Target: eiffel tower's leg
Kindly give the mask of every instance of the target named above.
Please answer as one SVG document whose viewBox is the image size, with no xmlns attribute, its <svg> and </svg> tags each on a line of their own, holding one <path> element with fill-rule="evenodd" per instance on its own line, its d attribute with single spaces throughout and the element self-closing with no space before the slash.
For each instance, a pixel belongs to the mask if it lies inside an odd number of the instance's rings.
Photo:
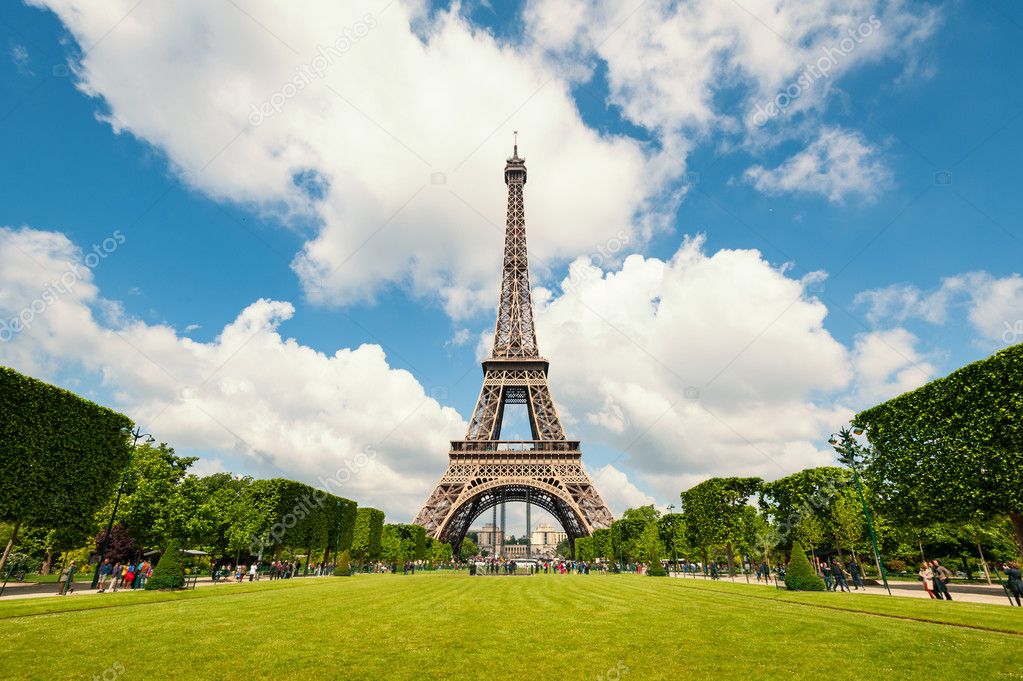
<svg viewBox="0 0 1023 681">
<path fill-rule="evenodd" d="M 565 440 L 565 436 L 545 377 L 541 377 L 530 380 L 529 391 L 529 405 L 531 420 L 534 430 L 533 436 L 535 440 Z"/>
</svg>

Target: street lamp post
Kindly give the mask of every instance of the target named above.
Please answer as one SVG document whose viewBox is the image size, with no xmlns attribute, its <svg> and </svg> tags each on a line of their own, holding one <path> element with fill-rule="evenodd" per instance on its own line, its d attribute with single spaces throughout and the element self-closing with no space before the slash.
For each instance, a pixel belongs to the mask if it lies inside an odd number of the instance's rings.
<svg viewBox="0 0 1023 681">
<path fill-rule="evenodd" d="M 854 436 L 863 434 L 863 430 L 859 428 L 852 429 L 842 428 L 837 434 L 833 433 L 828 441 L 839 455 L 839 460 L 852 470 L 858 495 L 861 502 L 871 541 L 876 565 L 886 590 L 891 595 L 890 587 L 883 567 L 870 513 L 863 492 L 858 469 L 857 451 L 860 446 L 856 441 Z"/>
<path fill-rule="evenodd" d="M 673 562 L 673 572 L 677 578 L 677 555 L 675 541 L 675 519 L 673 519 L 670 528 L 671 536 L 670 538 L 672 546 Z M 670 515 L 673 514 L 675 507 L 672 503 L 666 507 Z"/>
<path fill-rule="evenodd" d="M 135 452 L 136 446 L 139 439 L 146 437 L 145 443 L 149 444 L 156 441 L 149 433 L 142 433 L 140 428 L 136 427 L 135 431 L 126 428 L 121 430 L 126 434 L 132 435 L 133 439 L 129 455 L 129 458 L 120 483 L 112 512 L 103 541 L 101 545 L 96 569 L 94 572 L 91 588 L 97 588 L 99 577 L 99 572 L 106 555 L 110 537 L 124 486 L 128 470 Z"/>
</svg>

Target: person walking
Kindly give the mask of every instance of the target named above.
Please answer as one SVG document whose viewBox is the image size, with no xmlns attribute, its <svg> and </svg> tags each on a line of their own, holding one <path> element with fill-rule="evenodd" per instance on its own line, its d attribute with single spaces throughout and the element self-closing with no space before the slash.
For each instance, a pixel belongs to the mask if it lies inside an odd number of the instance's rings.
<svg viewBox="0 0 1023 681">
<path fill-rule="evenodd" d="M 834 584 L 833 579 L 829 565 L 825 560 L 821 560 L 818 567 L 819 575 L 824 579 L 827 591 L 834 591 Z"/>
<path fill-rule="evenodd" d="M 73 583 L 74 576 L 77 570 L 76 562 L 72 560 L 66 569 L 61 589 L 58 595 L 67 595 L 74 592 Z"/>
<path fill-rule="evenodd" d="M 110 582 L 113 572 L 113 567 L 110 562 L 110 558 L 106 558 L 99 568 L 99 588 L 98 593 L 104 593 Z"/>
<path fill-rule="evenodd" d="M 1017 606 L 1021 606 L 1021 597 L 1023 597 L 1023 573 L 1018 562 L 1014 561 L 1003 565 L 1003 570 L 1006 574 L 1007 578 L 1007 583 L 1006 588 L 1010 596 L 1010 602 L 1014 598 Z"/>
<path fill-rule="evenodd" d="M 919 569 L 918 574 L 925 590 L 931 599 L 936 598 L 933 587 L 934 578 L 934 574 L 929 564 L 925 560 Z"/>
<path fill-rule="evenodd" d="M 151 563 L 145 559 L 139 567 L 139 572 L 136 579 L 137 588 L 141 589 L 145 589 L 145 584 L 151 571 Z"/>
<path fill-rule="evenodd" d="M 830 567 L 835 584 L 834 591 L 849 592 L 849 589 L 845 577 L 844 566 L 840 561 L 832 559 Z"/>
<path fill-rule="evenodd" d="M 947 587 L 947 585 L 953 574 L 936 559 L 931 563 L 934 579 L 934 590 L 939 600 L 943 597 L 947 600 L 953 600 Z"/>
<path fill-rule="evenodd" d="M 855 590 L 866 589 L 862 580 L 862 572 L 858 561 L 854 556 L 854 560 L 850 567 L 850 572 L 853 582 Z"/>
</svg>

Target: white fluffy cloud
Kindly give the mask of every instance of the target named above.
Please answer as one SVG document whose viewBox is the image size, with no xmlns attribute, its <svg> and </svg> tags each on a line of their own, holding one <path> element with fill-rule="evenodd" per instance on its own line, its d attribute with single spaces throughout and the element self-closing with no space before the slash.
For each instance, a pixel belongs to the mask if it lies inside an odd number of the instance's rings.
<svg viewBox="0 0 1023 681">
<path fill-rule="evenodd" d="M 244 203 L 316 230 L 292 263 L 310 299 L 330 305 L 371 299 L 385 286 L 400 286 L 417 296 L 440 300 L 456 318 L 492 301 L 492 279 L 504 221 L 503 163 L 511 153 L 512 129 L 520 130 L 520 150 L 529 164 L 528 206 L 558 228 L 537 230 L 530 247 L 542 259 L 571 258 L 624 229 L 640 238 L 657 225 L 664 202 L 650 203 L 684 167 L 673 160 L 670 166 L 630 138 L 601 135 L 583 124 L 565 83 L 550 66 L 469 26 L 453 11 L 427 18 L 417 3 L 318 3 L 316 8 L 272 1 L 144 3 L 133 9 L 133 0 L 96 3 L 79 0 L 46 0 L 84 48 L 76 72 L 82 91 L 102 100 L 111 125 L 164 149 L 184 180 L 217 199 Z"/>
<path fill-rule="evenodd" d="M 629 5 L 611 0 L 531 0 L 526 9 L 527 23 L 538 44 L 561 60 L 575 58 L 585 66 L 597 59 L 606 62 L 611 103 L 619 106 L 627 119 L 648 129 L 671 133 L 687 130 L 754 128 L 762 123 L 755 120 L 755 107 L 773 102 L 780 93 L 789 91 L 788 113 L 819 108 L 839 77 L 860 65 L 910 53 L 935 30 L 939 19 L 936 10 L 881 0 L 775 0 L 753 3 L 694 0 L 690 2 L 648 2 Z M 590 72 L 585 68 L 575 71 L 578 78 L 586 80 Z"/>
<path fill-rule="evenodd" d="M 454 318 L 490 304 L 494 246 L 501 238 L 492 226 L 503 224 L 501 170 L 513 128 L 522 131 L 521 148 L 530 163 L 529 206 L 557 229 L 537 230 L 530 247 L 542 261 L 569 260 L 625 229 L 635 251 L 675 208 L 687 151 L 709 130 L 751 132 L 753 103 L 772 97 L 830 50 L 843 53 L 797 100 L 793 110 L 814 110 L 840 76 L 858 65 L 909 52 L 933 31 L 937 13 L 883 0 L 775 2 L 750 7 L 728 2 L 644 3 L 630 11 L 613 2 L 530 2 L 524 11 L 528 37 L 518 42 L 501 42 L 460 17 L 460 8 L 430 13 L 421 2 L 279 3 L 273 1 L 140 3 L 129 0 L 29 0 L 53 10 L 76 38 L 82 52 L 74 65 L 80 89 L 101 101 L 103 120 L 164 150 L 184 181 L 215 198 L 243 203 L 314 231 L 292 263 L 310 300 L 330 305 L 372 299 L 384 288 L 398 286 L 417 296 L 439 300 Z M 633 138 L 600 134 L 582 122 L 569 88 L 588 77 L 597 58 L 607 62 L 611 101 L 629 120 L 654 132 L 660 151 Z M 739 91 L 740 106 L 721 94 Z"/>
<path fill-rule="evenodd" d="M 790 192 L 816 194 L 826 197 L 830 202 L 840 202 L 853 193 L 872 200 L 892 182 L 892 175 L 877 151 L 858 133 L 836 129 L 824 129 L 816 140 L 775 168 L 769 170 L 757 164 L 746 171 L 745 178 L 759 190 L 771 194 Z"/>
<path fill-rule="evenodd" d="M 609 509 L 616 517 L 620 517 L 625 510 L 655 503 L 655 499 L 635 486 L 628 478 L 625 472 L 621 471 L 612 464 L 608 464 L 592 473 L 592 479 Z"/>
<path fill-rule="evenodd" d="M 898 284 L 884 288 L 865 291 L 856 296 L 854 303 L 868 307 L 867 318 L 874 324 L 891 321 L 900 322 L 910 319 L 919 319 L 935 324 L 945 324 L 954 309 L 965 309 L 966 317 L 980 337 L 994 345 L 1023 342 L 1023 277 L 1015 273 L 999 279 L 985 271 L 975 271 L 944 278 L 938 288 L 928 291 L 912 285 Z"/>
<path fill-rule="evenodd" d="M 896 328 L 888 330 L 862 334 L 856 338 L 853 356 L 857 377 L 856 396 L 861 405 L 867 406 L 884 401 L 922 385 L 934 377 L 936 369 L 917 349 L 917 337 L 904 329 Z"/>
<path fill-rule="evenodd" d="M 827 308 L 806 291 L 807 282 L 788 278 L 783 270 L 770 266 L 756 250 L 724 250 L 706 255 L 700 239 L 689 239 L 669 261 L 630 255 L 619 271 L 604 272 L 582 259 L 573 263 L 560 295 L 539 291 L 538 333 L 542 351 L 552 360 L 551 383 L 572 432 L 588 441 L 599 440 L 622 452 L 623 462 L 665 498 L 673 498 L 684 486 L 714 474 L 743 473 L 771 477 L 829 460 L 820 438 L 848 419 L 850 410 L 836 404 L 834 396 L 852 385 L 853 369 L 849 353 L 823 326 Z"/>
<path fill-rule="evenodd" d="M 0 228 L 0 362 L 36 376 L 51 376 L 67 370 L 96 377 L 115 398 L 118 406 L 160 439 L 182 448 L 213 453 L 205 471 L 223 468 L 216 455 L 228 455 L 265 475 L 282 473 L 317 485 L 328 479 L 327 488 L 384 509 L 394 518 L 412 517 L 446 462 L 447 441 L 464 433 L 465 423 L 453 409 L 440 406 L 407 371 L 390 368 L 381 347 L 368 344 L 327 355 L 281 335 L 278 328 L 295 313 L 289 302 L 257 300 L 246 308 L 210 343 L 198 343 L 167 327 L 119 317 L 116 307 L 101 298 L 85 256 L 62 234 L 27 229 Z M 78 391 L 92 393 L 96 386 L 74 385 Z"/>
</svg>

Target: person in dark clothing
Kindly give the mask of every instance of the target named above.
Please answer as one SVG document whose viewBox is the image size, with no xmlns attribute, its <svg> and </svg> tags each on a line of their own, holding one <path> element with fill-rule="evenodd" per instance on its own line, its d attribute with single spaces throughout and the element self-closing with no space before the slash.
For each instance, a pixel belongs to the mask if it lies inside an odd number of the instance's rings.
<svg viewBox="0 0 1023 681">
<path fill-rule="evenodd" d="M 934 576 L 933 583 L 933 589 L 936 596 L 939 600 L 943 598 L 947 600 L 953 600 L 947 587 L 948 582 L 952 576 L 951 572 L 948 569 L 941 565 L 940 561 L 936 559 L 931 564 Z"/>
<path fill-rule="evenodd" d="M 819 569 L 820 575 L 825 582 L 826 588 L 829 592 L 834 590 L 834 584 L 830 568 L 827 562 L 822 560 L 819 564 Z"/>
<path fill-rule="evenodd" d="M 1006 588 L 1010 596 L 1010 602 L 1014 598 L 1017 606 L 1021 606 L 1021 597 L 1023 597 L 1023 572 L 1020 568 L 1019 563 L 1014 561 L 1003 565 L 1003 570 L 1006 574 L 1007 578 L 1007 583 Z"/>
<path fill-rule="evenodd" d="M 854 561 L 850 566 L 850 573 L 853 581 L 854 587 L 857 591 L 861 588 L 865 588 L 862 579 L 862 573 L 858 561 Z"/>
<path fill-rule="evenodd" d="M 840 561 L 832 560 L 830 566 L 835 585 L 834 591 L 850 592 L 845 578 L 844 567 Z"/>
</svg>

